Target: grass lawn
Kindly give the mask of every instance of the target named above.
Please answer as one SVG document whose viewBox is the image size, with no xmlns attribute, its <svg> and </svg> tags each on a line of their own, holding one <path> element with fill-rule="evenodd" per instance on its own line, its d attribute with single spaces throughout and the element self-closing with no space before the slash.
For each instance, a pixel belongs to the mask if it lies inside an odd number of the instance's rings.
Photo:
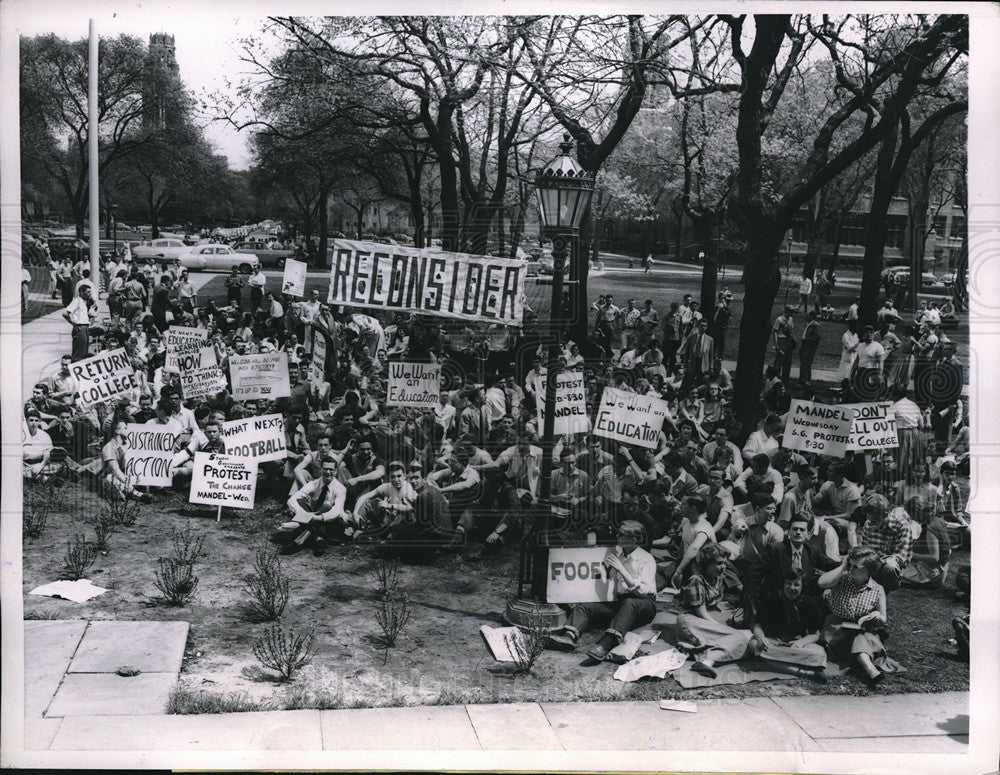
<svg viewBox="0 0 1000 775">
<path fill-rule="evenodd" d="M 245 609 L 244 575 L 251 570 L 254 554 L 285 513 L 276 496 L 259 491 L 254 511 L 227 510 L 217 525 L 213 508 L 187 505 L 179 495 L 159 496 L 153 504 L 141 506 L 136 525 L 111 534 L 108 552 L 99 556 L 86 577 L 110 591 L 83 604 L 26 594 L 36 586 L 60 578 L 66 545 L 77 533 L 95 539 L 89 519 L 100 510 L 100 499 L 77 484 L 69 484 L 57 495 L 42 536 L 24 542 L 23 582 L 25 619 L 182 620 L 191 624 L 174 712 L 316 707 L 343 707 L 543 701 L 729 698 L 814 694 L 868 694 L 866 687 L 850 673 L 821 686 L 795 679 L 684 691 L 672 678 L 625 684 L 613 680 L 614 666 L 581 667 L 582 653 L 544 652 L 530 675 L 516 677 L 493 659 L 478 633 L 482 624 L 499 625 L 506 602 L 513 592 L 518 557 L 513 549 L 493 559 L 474 561 L 459 552 L 439 558 L 431 565 L 403 565 L 399 579 L 410 601 L 411 618 L 395 648 L 383 649 L 378 640 L 381 631 L 375 620 L 376 587 L 371 570 L 372 548 L 333 547 L 320 559 L 307 552 L 281 559 L 292 593 L 283 617 L 286 628 L 316 628 L 316 656 L 289 685 L 280 683 L 254 659 L 252 643 L 269 625 L 252 621 Z M 931 692 L 968 689 L 969 667 L 953 659 L 951 619 L 968 610 L 949 583 L 942 591 L 895 591 L 889 600 L 890 652 L 908 671 L 887 677 L 876 693 Z M 191 600 L 183 607 L 166 606 L 154 584 L 158 559 L 171 553 L 171 531 L 189 528 L 204 538 L 203 550 L 193 569 L 200 580 Z M 967 550 L 952 559 L 953 569 L 969 560 Z M 597 638 L 594 631 L 584 638 L 585 646 Z"/>
</svg>

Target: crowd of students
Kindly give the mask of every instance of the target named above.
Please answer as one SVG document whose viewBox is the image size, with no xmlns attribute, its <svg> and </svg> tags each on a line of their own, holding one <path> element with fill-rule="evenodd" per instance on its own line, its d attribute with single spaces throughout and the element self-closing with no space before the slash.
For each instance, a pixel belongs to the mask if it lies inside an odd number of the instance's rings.
<svg viewBox="0 0 1000 775">
<path fill-rule="evenodd" d="M 547 541 L 617 545 L 608 560 L 621 595 L 604 608 L 573 607 L 567 629 L 553 634 L 554 647 L 573 648 L 582 631 L 600 622 L 611 623 L 591 655 L 603 659 L 631 628 L 650 620 L 656 590 L 675 588 L 684 611 L 680 629 L 702 672 L 712 674 L 716 663 L 757 654 L 816 673 L 818 641 L 854 654 L 870 681 L 893 667 L 882 645 L 887 594 L 900 586 L 939 587 L 948 570 L 953 539 L 968 525 L 961 480 L 968 476 L 968 419 L 956 394 L 942 408 L 937 396 L 912 396 L 913 371 L 891 372 L 883 358 L 864 379 L 816 387 L 807 376 L 796 387 L 788 377 L 794 309 L 788 308 L 775 328 L 775 364 L 768 368 L 760 426 L 745 434 L 731 412 L 733 381 L 722 361 L 732 293 L 725 289 L 708 320 L 688 296 L 661 312 L 632 298 L 620 309 L 609 295 L 596 302 L 593 341 L 576 343 L 561 335 L 562 367 L 582 370 L 591 422 L 605 386 L 665 398 L 670 408 L 653 450 L 583 433 L 556 439 Z M 228 306 L 200 302 L 186 274 L 124 264 L 109 267 L 108 318 L 97 316 L 90 283 L 79 283 L 65 315 L 73 325 L 73 347 L 56 372 L 40 378 L 25 406 L 24 476 L 44 476 L 56 466 L 147 501 L 170 494 L 135 486 L 124 473 L 125 423 L 171 425 L 178 437 L 172 469 L 174 487 L 185 498 L 195 451 L 225 452 L 221 422 L 277 412 L 284 417 L 287 458 L 260 466 L 258 488 L 286 498 L 288 518 L 271 535 L 285 555 L 308 548 L 321 556 L 332 542 L 377 541 L 424 560 L 464 546 L 472 557 L 512 543 L 537 526 L 542 456 L 535 378 L 543 367 L 547 340 L 529 311 L 521 328 L 331 307 L 314 290 L 301 300 L 282 295 L 261 272 L 249 278 L 250 297 L 239 274 L 226 279 Z M 900 447 L 838 459 L 793 451 L 782 446 L 783 416 L 793 395 L 829 403 L 866 399 L 873 383 L 890 392 Z M 177 375 L 165 373 L 164 331 L 172 324 L 202 327 L 224 375 L 232 355 L 285 351 L 292 394 L 269 401 L 236 401 L 228 388 L 206 399 L 184 400 Z M 140 386 L 132 395 L 84 408 L 78 404 L 71 363 L 100 351 L 124 346 Z M 432 411 L 386 406 L 388 364 L 393 360 L 442 363 L 441 397 Z M 314 341 L 327 344 L 323 372 L 311 368 Z M 727 592 L 741 595 L 738 614 L 719 606 Z M 938 340 L 939 355 L 925 370 L 955 356 Z"/>
</svg>

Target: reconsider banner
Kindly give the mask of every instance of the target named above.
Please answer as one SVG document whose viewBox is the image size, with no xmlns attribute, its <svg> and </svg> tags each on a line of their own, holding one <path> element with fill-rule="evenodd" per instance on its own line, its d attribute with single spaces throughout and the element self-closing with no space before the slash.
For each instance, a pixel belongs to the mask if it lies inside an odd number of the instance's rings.
<svg viewBox="0 0 1000 775">
<path fill-rule="evenodd" d="M 818 453 L 843 458 L 845 455 L 853 421 L 852 412 L 843 405 L 831 405 L 793 399 L 787 417 L 782 443 L 785 448 Z"/>
<path fill-rule="evenodd" d="M 523 293 L 526 265 L 523 261 L 450 252 L 434 251 L 378 243 L 334 239 L 330 288 L 328 303 L 355 307 L 413 312 L 468 320 L 497 322 L 520 325 L 523 313 Z"/>
<path fill-rule="evenodd" d="M 656 449 L 664 420 L 668 413 L 669 405 L 665 400 L 609 387 L 605 387 L 594 426 L 593 434 L 652 449 Z"/>
<path fill-rule="evenodd" d="M 244 509 L 253 509 L 254 505 L 257 476 L 257 462 L 248 459 L 212 453 L 195 452 L 189 503 L 216 506 L 228 506 Z"/>
</svg>

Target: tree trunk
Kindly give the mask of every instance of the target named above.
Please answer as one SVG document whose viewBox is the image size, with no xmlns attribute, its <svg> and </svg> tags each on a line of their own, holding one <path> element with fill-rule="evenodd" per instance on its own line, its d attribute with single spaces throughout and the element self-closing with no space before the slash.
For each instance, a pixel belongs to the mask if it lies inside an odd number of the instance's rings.
<svg viewBox="0 0 1000 775">
<path fill-rule="evenodd" d="M 505 254 L 505 244 L 504 221 L 504 213 L 503 209 L 500 209 L 497 214 L 497 225 L 498 247 L 496 255 L 502 258 Z"/>
<path fill-rule="evenodd" d="M 328 201 L 329 197 L 329 190 L 325 189 L 321 192 L 318 213 L 318 229 L 319 243 L 317 259 L 317 267 L 322 268 L 327 267 L 328 253 L 329 229 Z"/>
<path fill-rule="evenodd" d="M 864 236 L 864 250 L 862 280 L 859 309 L 859 325 L 874 325 L 878 306 L 878 298 L 887 232 L 886 217 L 898 182 L 893 174 L 893 163 L 895 159 L 897 133 L 894 129 L 884 138 L 879 151 L 869 212 L 866 221 Z"/>
</svg>

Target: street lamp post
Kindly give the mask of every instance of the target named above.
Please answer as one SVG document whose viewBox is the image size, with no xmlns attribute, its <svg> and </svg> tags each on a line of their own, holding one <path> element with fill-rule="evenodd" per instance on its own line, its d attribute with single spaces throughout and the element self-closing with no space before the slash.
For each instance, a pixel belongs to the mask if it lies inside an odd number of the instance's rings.
<svg viewBox="0 0 1000 775">
<path fill-rule="evenodd" d="M 112 203 L 110 207 L 113 235 L 113 250 L 112 257 L 117 261 L 117 214 L 118 206 L 116 203 Z"/>
<path fill-rule="evenodd" d="M 563 282 L 570 243 L 580 226 L 594 190 L 594 176 L 582 168 L 571 155 L 573 144 L 565 134 L 558 156 L 537 173 L 536 180 L 542 227 L 553 237 L 553 266 L 548 357 L 542 435 L 542 456 L 538 505 L 539 509 L 533 536 L 526 535 L 522 541 L 519 583 L 519 597 L 529 575 L 533 601 L 542 601 L 545 595 L 545 575 L 553 462 L 556 379 L 559 369 L 560 343 L 559 333 L 562 327 L 562 304 Z M 508 607 L 507 617 L 513 624 L 528 623 L 530 616 L 536 623 L 538 618 L 537 607 L 519 600 Z"/>
</svg>

